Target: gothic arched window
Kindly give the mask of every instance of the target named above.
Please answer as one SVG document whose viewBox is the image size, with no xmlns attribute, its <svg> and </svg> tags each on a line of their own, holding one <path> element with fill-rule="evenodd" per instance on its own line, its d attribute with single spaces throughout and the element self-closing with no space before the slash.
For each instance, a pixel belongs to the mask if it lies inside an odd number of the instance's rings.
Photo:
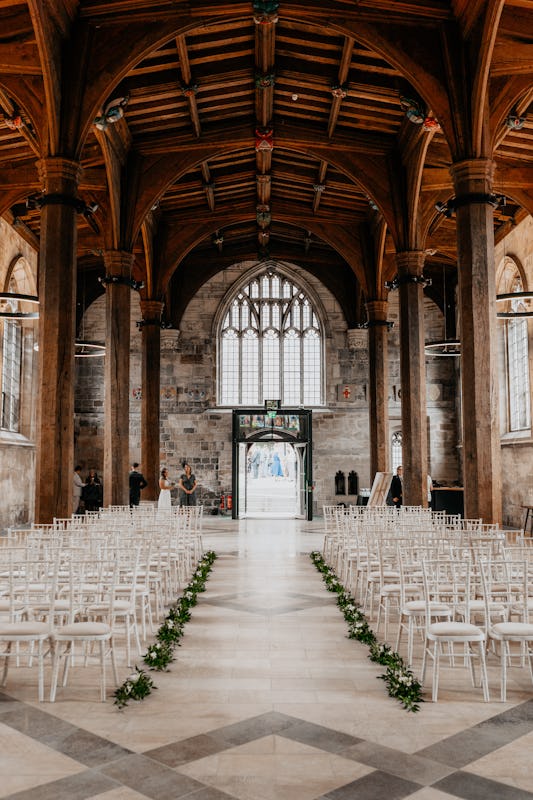
<svg viewBox="0 0 533 800">
<path fill-rule="evenodd" d="M 402 465 L 402 431 L 397 431 L 392 434 L 391 441 L 391 462 L 394 472 L 396 472 L 397 467 Z"/>
<path fill-rule="evenodd" d="M 322 328 L 316 310 L 308 296 L 295 282 L 271 267 L 252 279 L 231 298 L 224 311 L 219 331 L 219 397 L 221 405 L 262 405 L 266 399 L 279 399 L 284 406 L 314 406 L 323 404 L 322 377 Z"/>
<path fill-rule="evenodd" d="M 513 432 L 528 429 L 531 423 L 530 402 L 528 335 L 528 323 L 527 318 L 516 317 L 506 320 L 506 341 L 509 431 Z M 525 312 L 527 308 L 522 298 L 517 297 L 516 300 L 510 300 L 510 309 L 516 313 Z M 511 292 L 524 292 L 521 278 L 517 275 L 512 286 Z"/>
</svg>

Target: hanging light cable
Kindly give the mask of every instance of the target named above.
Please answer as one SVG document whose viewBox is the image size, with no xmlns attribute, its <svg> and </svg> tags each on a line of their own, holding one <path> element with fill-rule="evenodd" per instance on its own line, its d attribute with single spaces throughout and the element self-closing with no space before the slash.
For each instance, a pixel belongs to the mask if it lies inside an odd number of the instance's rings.
<svg viewBox="0 0 533 800">
<path fill-rule="evenodd" d="M 84 270 L 83 281 L 82 316 L 81 325 L 81 338 L 75 340 L 75 358 L 94 358 L 103 357 L 105 354 L 105 345 L 99 342 L 87 340 L 85 338 L 85 322 L 86 304 L 85 300 L 86 294 L 86 275 Z"/>
<path fill-rule="evenodd" d="M 448 338 L 447 333 L 447 307 L 448 309 L 446 286 L 446 269 L 443 263 L 442 268 L 443 300 L 444 326 L 444 339 L 440 340 L 430 341 L 425 343 L 425 354 L 429 356 L 452 357 L 458 357 L 461 353 L 461 343 L 459 339 L 455 338 Z"/>
</svg>

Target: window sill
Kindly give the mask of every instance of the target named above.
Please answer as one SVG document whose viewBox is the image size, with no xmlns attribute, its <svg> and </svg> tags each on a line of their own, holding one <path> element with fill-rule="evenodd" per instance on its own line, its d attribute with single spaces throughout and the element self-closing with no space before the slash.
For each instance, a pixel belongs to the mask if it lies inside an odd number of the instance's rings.
<svg viewBox="0 0 533 800">
<path fill-rule="evenodd" d="M 533 440 L 531 430 L 523 430 L 525 431 L 509 432 L 502 435 L 500 441 L 502 447 L 519 446 L 529 446 L 533 445 Z"/>
<path fill-rule="evenodd" d="M 6 430 L 0 430 L 0 446 L 18 446 L 35 448 L 35 443 L 29 440 L 27 437 L 20 433 Z"/>
</svg>

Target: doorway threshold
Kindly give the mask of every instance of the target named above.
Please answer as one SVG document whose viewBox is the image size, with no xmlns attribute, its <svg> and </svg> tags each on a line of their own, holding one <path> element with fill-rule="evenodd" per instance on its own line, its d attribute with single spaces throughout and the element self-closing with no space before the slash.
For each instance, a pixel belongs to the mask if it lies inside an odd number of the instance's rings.
<svg viewBox="0 0 533 800">
<path fill-rule="evenodd" d="M 266 512 L 252 512 L 246 513 L 241 515 L 240 518 L 245 519 L 297 519 L 296 514 L 289 512 L 273 512 L 270 511 Z"/>
</svg>

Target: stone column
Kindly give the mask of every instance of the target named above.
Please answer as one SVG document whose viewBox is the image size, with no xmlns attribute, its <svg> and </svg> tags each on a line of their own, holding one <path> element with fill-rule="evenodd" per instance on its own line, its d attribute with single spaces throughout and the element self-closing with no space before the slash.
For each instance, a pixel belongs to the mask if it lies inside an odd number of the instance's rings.
<svg viewBox="0 0 533 800">
<path fill-rule="evenodd" d="M 456 209 L 462 376 L 463 460 L 465 499 L 465 517 L 470 518 L 482 518 L 484 522 L 502 522 L 501 463 L 498 400 L 497 360 L 493 207 L 489 201 L 493 183 L 494 163 L 487 159 L 471 159 L 454 164 L 451 169 L 456 194 L 455 205 Z"/>
<path fill-rule="evenodd" d="M 428 442 L 427 432 L 425 349 L 423 290 L 422 274 L 425 254 L 419 251 L 409 251 L 396 254 L 398 269 L 400 324 L 400 338 L 401 408 L 402 421 L 403 501 L 404 505 L 417 505 L 427 507 Z"/>
<path fill-rule="evenodd" d="M 142 390 L 141 419 L 141 457 L 143 473 L 149 485 L 143 490 L 143 499 L 152 500 L 157 499 L 159 492 L 158 485 L 160 461 L 160 359 L 161 337 L 161 315 L 163 308 L 163 302 L 151 300 L 141 300 L 142 322 Z"/>
<path fill-rule="evenodd" d="M 36 498 L 35 518 L 37 522 L 50 523 L 54 517 L 68 517 L 72 514 L 74 441 L 74 359 L 77 229 L 75 203 L 81 172 L 80 163 L 65 158 L 51 157 L 37 162 L 45 198 L 42 209 L 39 263 L 39 287 L 40 309 L 39 332 L 39 385 L 37 417 Z"/>
<path fill-rule="evenodd" d="M 372 300 L 366 303 L 368 322 L 369 380 L 369 422 L 370 444 L 370 478 L 372 482 L 377 472 L 386 472 L 389 468 L 389 454 L 390 450 L 388 408 L 388 326 L 387 318 L 388 301 Z"/>
<path fill-rule="evenodd" d="M 129 482 L 128 478 L 130 469 L 129 448 L 129 391 L 130 369 L 130 337 L 131 273 L 134 257 L 131 253 L 119 251 L 106 251 L 103 256 L 106 269 L 106 332 L 105 387 L 104 460 L 104 505 L 129 505 Z"/>
</svg>

